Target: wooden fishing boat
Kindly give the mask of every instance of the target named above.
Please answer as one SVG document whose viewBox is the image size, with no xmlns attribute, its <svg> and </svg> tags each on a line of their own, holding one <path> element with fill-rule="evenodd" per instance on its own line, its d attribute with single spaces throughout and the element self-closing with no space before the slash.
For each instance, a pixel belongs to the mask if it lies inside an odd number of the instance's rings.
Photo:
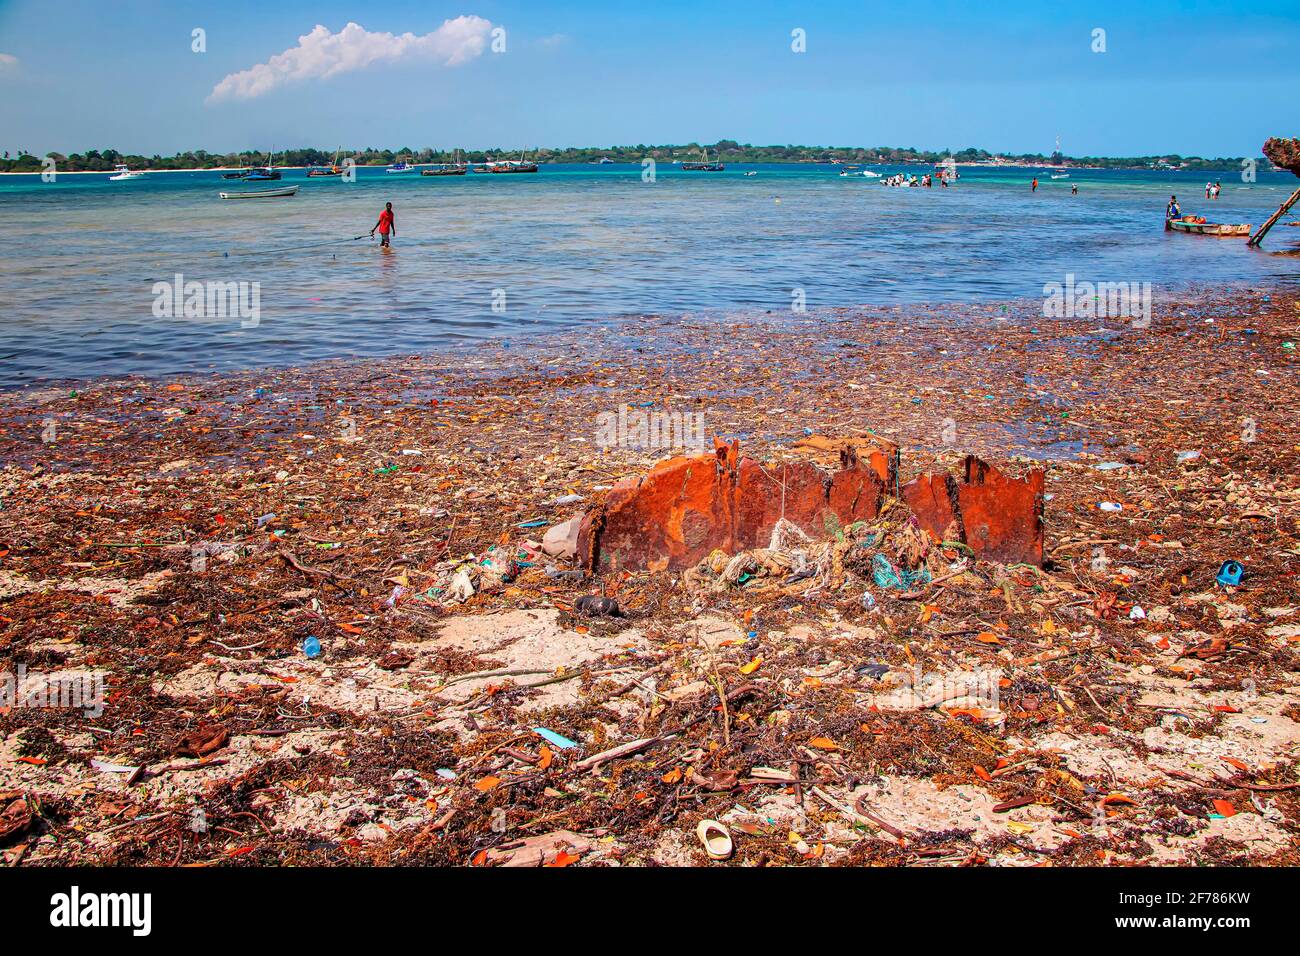
<svg viewBox="0 0 1300 956">
<path fill-rule="evenodd" d="M 243 170 L 223 173 L 222 176 L 223 180 L 242 180 L 246 178 L 251 170 L 245 169 Z"/>
<path fill-rule="evenodd" d="M 254 167 L 247 170 L 241 178 L 246 181 L 273 181 L 282 179 L 279 171 L 275 169 L 273 161 L 273 151 L 268 157 L 267 165 L 262 167 Z"/>
<path fill-rule="evenodd" d="M 708 157 L 707 150 L 702 150 L 703 158 L 703 162 L 687 162 L 681 164 L 681 169 L 685 171 L 723 171 L 726 167 L 719 161 L 709 162 Z"/>
<path fill-rule="evenodd" d="M 468 164 L 459 161 L 459 150 L 454 154 L 454 161 L 450 164 L 439 164 L 432 167 L 420 170 L 423 176 L 462 176 L 466 175 L 469 169 Z"/>
<path fill-rule="evenodd" d="M 1220 224 L 1194 220 L 1189 216 L 1182 219 L 1166 219 L 1165 227 L 1167 231 L 1175 231 L 1189 234 L 1213 236 L 1221 238 L 1249 238 L 1252 228 L 1250 224 Z"/>
<path fill-rule="evenodd" d="M 537 173 L 540 167 L 536 162 L 516 161 L 505 161 L 491 164 L 485 170 L 490 173 L 500 174 L 519 173 Z"/>
<path fill-rule="evenodd" d="M 315 178 L 341 176 L 344 170 L 338 164 L 338 154 L 340 150 L 336 150 L 336 153 L 329 167 L 310 166 L 307 171 L 308 178 Z"/>
<path fill-rule="evenodd" d="M 219 197 L 223 200 L 248 199 L 263 199 L 295 196 L 300 187 L 295 185 L 268 189 L 237 192 L 219 192 Z"/>
<path fill-rule="evenodd" d="M 486 167 L 478 171 L 497 174 L 526 173 L 538 173 L 539 165 L 534 161 L 528 161 L 524 159 L 524 153 L 521 152 L 520 158 L 516 160 L 498 160 L 487 163 Z"/>
</svg>

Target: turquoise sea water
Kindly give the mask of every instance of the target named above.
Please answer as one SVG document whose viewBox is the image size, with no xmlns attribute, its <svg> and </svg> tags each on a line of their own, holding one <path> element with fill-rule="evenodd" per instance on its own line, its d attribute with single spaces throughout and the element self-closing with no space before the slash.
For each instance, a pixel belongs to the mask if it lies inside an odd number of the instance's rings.
<svg viewBox="0 0 1300 956">
<path fill-rule="evenodd" d="M 217 191 L 253 188 L 220 180 L 220 173 L 154 173 L 142 180 L 111 183 L 106 175 L 65 175 L 46 185 L 37 176 L 0 177 L 0 306 L 0 387 L 42 380 L 303 364 L 314 360 L 413 352 L 505 334 L 517 342 L 546 329 L 627 316 L 788 312 L 799 289 L 810 312 L 853 305 L 1042 297 L 1044 284 L 1066 279 L 1151 282 L 1157 297 L 1191 286 L 1298 280 L 1300 260 L 1249 251 L 1244 242 L 1164 233 L 1164 203 L 1177 192 L 1184 210 L 1215 221 L 1260 224 L 1298 184 L 1290 174 L 1261 173 L 1253 185 L 1226 171 L 1218 202 L 1203 199 L 1206 173 L 1079 171 L 1055 182 L 1039 171 L 1040 189 L 1030 194 L 1031 170 L 965 169 L 952 189 L 885 188 L 873 180 L 840 178 L 833 166 L 732 165 L 723 173 L 688 173 L 660 164 L 653 183 L 644 182 L 640 165 L 544 166 L 537 175 L 422 177 L 361 168 L 354 184 L 287 170 L 278 185 L 301 185 L 293 199 L 222 203 Z M 260 319 L 254 328 L 236 318 L 156 317 L 154 284 L 184 281 L 259 283 Z M 370 231 L 385 201 L 393 201 L 399 230 L 391 253 L 356 235 Z M 1300 245 L 1300 229 L 1278 226 L 1265 245 L 1277 251 Z"/>
</svg>

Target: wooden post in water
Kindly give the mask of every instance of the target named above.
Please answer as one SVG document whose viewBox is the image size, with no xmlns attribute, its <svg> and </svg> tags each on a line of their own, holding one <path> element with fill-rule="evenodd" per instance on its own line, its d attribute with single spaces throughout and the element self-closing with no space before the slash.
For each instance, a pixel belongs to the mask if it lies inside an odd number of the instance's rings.
<svg viewBox="0 0 1300 956">
<path fill-rule="evenodd" d="M 1258 247 L 1266 234 L 1276 223 L 1300 198 L 1300 189 L 1297 189 L 1259 229 L 1248 241 L 1248 247 Z"/>
</svg>

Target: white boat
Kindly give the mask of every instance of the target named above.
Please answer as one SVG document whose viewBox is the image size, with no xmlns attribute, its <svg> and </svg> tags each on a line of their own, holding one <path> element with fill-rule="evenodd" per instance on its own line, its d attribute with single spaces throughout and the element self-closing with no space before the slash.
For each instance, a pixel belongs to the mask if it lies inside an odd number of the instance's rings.
<svg viewBox="0 0 1300 956">
<path fill-rule="evenodd" d="M 1052 174 L 1050 178 L 1053 180 L 1069 179 L 1069 173 L 1059 173 L 1057 174 Z"/>
<path fill-rule="evenodd" d="M 757 175 L 757 171 L 751 171 L 746 171 L 744 174 L 745 177 L 751 177 Z"/>
<path fill-rule="evenodd" d="M 871 178 L 880 178 L 881 174 L 871 170 L 861 170 L 859 171 L 841 171 L 838 175 L 842 178 L 856 177 Z"/>
<path fill-rule="evenodd" d="M 418 166 L 403 162 L 399 162 L 389 166 L 386 171 L 388 173 L 412 173 L 418 170 Z"/>
<path fill-rule="evenodd" d="M 124 164 L 117 164 L 114 168 L 115 175 L 109 177 L 109 181 L 120 181 L 144 178 L 146 174 L 144 171 L 132 171 Z"/>
<path fill-rule="evenodd" d="M 222 192 L 218 194 L 222 200 L 245 199 L 262 199 L 295 196 L 300 187 L 297 185 L 288 186 L 269 189 L 235 192 Z"/>
</svg>

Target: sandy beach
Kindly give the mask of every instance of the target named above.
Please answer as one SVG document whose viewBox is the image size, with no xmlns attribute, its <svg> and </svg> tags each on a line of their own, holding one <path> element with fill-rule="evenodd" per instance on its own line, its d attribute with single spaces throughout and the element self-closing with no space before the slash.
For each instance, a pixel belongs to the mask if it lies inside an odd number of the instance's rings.
<svg viewBox="0 0 1300 956">
<path fill-rule="evenodd" d="M 66 673 L 100 673 L 107 693 L 102 711 L 0 707 L 0 789 L 41 807 L 42 834 L 3 850 L 9 864 L 423 864 L 681 865 L 707 862 L 696 824 L 716 819 L 731 832 L 733 865 L 1177 865 L 1298 863 L 1300 710 L 1295 703 L 1300 616 L 1300 442 L 1295 375 L 1300 299 L 1280 289 L 1192 293 L 1157 305 L 1151 327 L 1041 317 L 1041 301 L 843 310 L 809 319 L 631 320 L 541 337 L 525 349 L 493 342 L 454 352 L 216 375 L 100 380 L 76 389 L 33 387 L 0 395 L 0 669 L 27 674 L 29 693 Z M 922 532 L 892 496 L 871 520 L 827 527 L 809 540 L 664 570 L 594 569 L 540 547 L 547 530 L 599 505 L 619 480 L 638 477 L 675 450 L 602 444 L 598 423 L 619 412 L 687 416 L 770 469 L 805 460 L 833 470 L 836 442 L 882 436 L 901 448 L 900 482 L 975 455 L 1013 476 L 1043 467 L 1043 566 L 983 560 Z M 993 672 L 993 701 L 929 691 Z M 876 577 L 880 557 L 914 583 L 895 588 Z M 618 616 L 583 611 L 591 595 L 613 598 Z M 1215 581 L 1228 559 L 1244 568 L 1237 585 Z"/>
</svg>

